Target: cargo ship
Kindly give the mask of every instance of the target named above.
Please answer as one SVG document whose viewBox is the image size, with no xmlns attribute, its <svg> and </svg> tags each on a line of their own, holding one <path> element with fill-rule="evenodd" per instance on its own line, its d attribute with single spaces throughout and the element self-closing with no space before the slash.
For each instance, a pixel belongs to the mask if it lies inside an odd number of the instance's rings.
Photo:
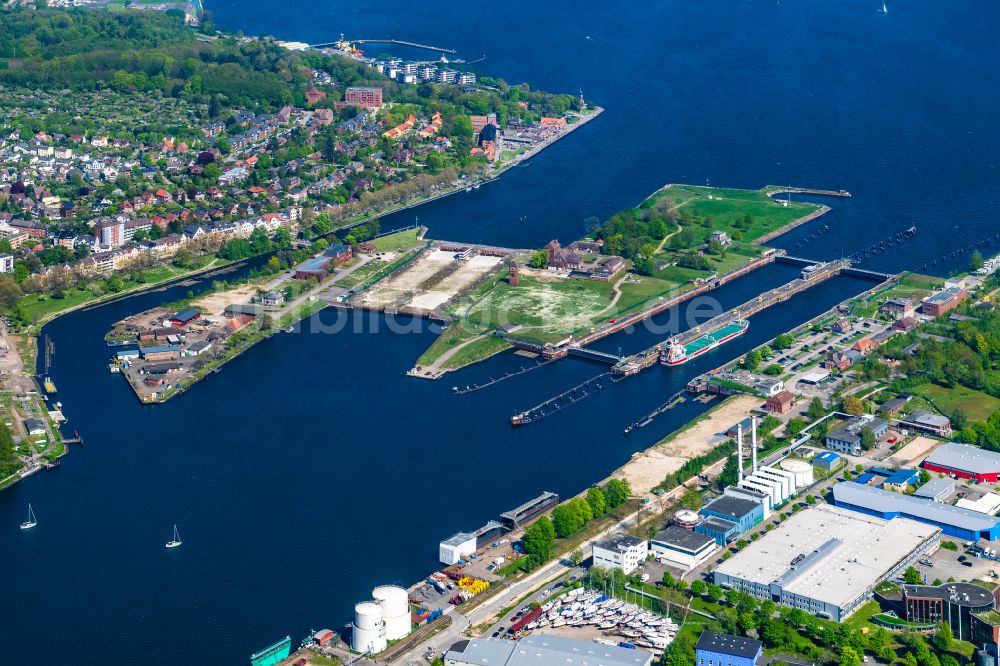
<svg viewBox="0 0 1000 666">
<path fill-rule="evenodd" d="M 749 322 L 743 319 L 737 319 L 719 329 L 705 334 L 686 344 L 681 344 L 672 339 L 660 350 L 660 363 L 669 366 L 681 365 L 743 334 L 748 330 Z"/>
</svg>

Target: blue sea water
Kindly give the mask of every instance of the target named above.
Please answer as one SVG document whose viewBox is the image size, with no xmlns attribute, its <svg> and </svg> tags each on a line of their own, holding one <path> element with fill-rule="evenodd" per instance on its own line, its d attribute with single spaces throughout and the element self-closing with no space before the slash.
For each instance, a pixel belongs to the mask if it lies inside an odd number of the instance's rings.
<svg viewBox="0 0 1000 666">
<path fill-rule="evenodd" d="M 180 398 L 162 406 L 140 406 L 121 378 L 107 373 L 103 334 L 111 322 L 188 290 L 180 287 L 69 315 L 45 327 L 56 348 L 52 372 L 70 424 L 86 438 L 54 473 L 40 474 L 0 494 L 0 569 L 7 574 L 0 610 L 4 664 L 245 663 L 250 653 L 277 638 L 346 622 L 353 604 L 379 583 L 415 581 L 434 568 L 437 541 L 461 529 L 471 529 L 543 490 L 574 494 L 699 412 L 690 400 L 626 439 L 621 430 L 682 386 L 689 378 L 865 289 L 871 282 L 840 277 L 755 317 L 747 335 L 678 370 L 645 372 L 531 427 L 511 428 L 509 415 L 603 370 L 588 362 L 568 359 L 468 396 L 451 396 L 451 384 L 477 383 L 525 363 L 506 353 L 440 382 L 421 382 L 400 376 L 434 337 L 430 331 L 396 335 L 377 317 L 360 332 L 278 334 Z M 832 259 L 915 224 L 917 237 L 864 265 L 881 270 L 913 269 L 996 232 L 998 48 L 992 29 L 1000 16 L 993 2 L 891 3 L 883 16 L 880 2 L 527 2 L 418 5 L 403 2 L 353 3 L 314 0 L 210 2 L 208 8 L 225 28 L 312 42 L 348 37 L 393 37 L 458 49 L 468 60 L 487 54 L 480 72 L 554 91 L 579 92 L 608 110 L 602 116 L 493 184 L 384 219 L 383 227 L 408 224 L 416 213 L 434 237 L 526 247 L 581 236 L 584 220 L 634 205 L 667 181 L 753 188 L 770 183 L 851 190 L 854 198 L 831 200 L 832 213 L 776 242 L 790 248 L 826 223 L 833 232 L 793 251 L 806 256 Z M 774 265 L 719 290 L 726 308 L 788 278 L 790 268 Z M 643 330 L 602 341 L 607 350 L 641 348 L 656 338 Z M 40 525 L 28 534 L 16 529 L 30 500 Z M 176 522 L 185 544 L 173 552 L 162 548 Z M 967 254 L 932 267 L 939 275 L 964 267 Z"/>
</svg>

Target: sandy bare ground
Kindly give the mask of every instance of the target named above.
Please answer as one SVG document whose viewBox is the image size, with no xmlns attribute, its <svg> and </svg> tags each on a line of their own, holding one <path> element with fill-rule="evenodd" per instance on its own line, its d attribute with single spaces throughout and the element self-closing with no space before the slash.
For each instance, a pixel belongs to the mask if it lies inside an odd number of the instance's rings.
<svg viewBox="0 0 1000 666">
<path fill-rule="evenodd" d="M 461 289 L 474 282 L 495 268 L 501 262 L 503 258 L 484 255 L 478 255 L 463 263 L 461 267 L 427 292 L 416 296 L 409 304 L 412 307 L 420 309 L 433 310 L 454 297 Z"/>
<path fill-rule="evenodd" d="M 890 457 L 886 458 L 884 462 L 890 465 L 902 467 L 908 467 L 923 459 L 928 454 L 942 442 L 923 436 L 918 436 Z"/>
<path fill-rule="evenodd" d="M 193 302 L 193 306 L 201 309 L 207 317 L 221 317 L 226 307 L 233 304 L 249 302 L 252 296 L 256 294 L 258 285 L 242 285 L 233 289 L 207 295 Z"/>
<path fill-rule="evenodd" d="M 740 395 L 731 398 L 707 413 L 705 418 L 667 442 L 658 444 L 645 451 L 635 454 L 628 463 L 614 473 L 612 477 L 628 479 L 634 495 L 645 494 L 662 482 L 666 475 L 677 470 L 689 459 L 708 452 L 724 440 L 720 435 L 732 425 L 747 417 L 754 408 L 760 406 L 762 400 L 754 396 Z"/>
<path fill-rule="evenodd" d="M 393 279 L 384 280 L 367 292 L 364 298 L 364 302 L 370 304 L 390 304 L 407 297 L 418 289 L 420 285 L 435 274 L 442 270 L 450 263 L 454 261 L 454 253 L 440 250 L 432 250 L 419 257 L 411 267 Z"/>
</svg>

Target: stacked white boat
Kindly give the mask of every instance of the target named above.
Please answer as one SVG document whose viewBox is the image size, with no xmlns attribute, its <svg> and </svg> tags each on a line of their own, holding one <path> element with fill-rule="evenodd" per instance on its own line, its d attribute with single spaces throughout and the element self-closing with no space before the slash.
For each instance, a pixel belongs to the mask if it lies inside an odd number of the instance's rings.
<svg viewBox="0 0 1000 666">
<path fill-rule="evenodd" d="M 603 595 L 599 592 L 577 588 L 542 605 L 542 613 L 524 628 L 530 630 L 553 628 L 594 626 L 607 635 L 620 636 L 622 640 L 644 648 L 661 651 L 667 647 L 681 628 L 670 619 L 631 603 Z"/>
</svg>

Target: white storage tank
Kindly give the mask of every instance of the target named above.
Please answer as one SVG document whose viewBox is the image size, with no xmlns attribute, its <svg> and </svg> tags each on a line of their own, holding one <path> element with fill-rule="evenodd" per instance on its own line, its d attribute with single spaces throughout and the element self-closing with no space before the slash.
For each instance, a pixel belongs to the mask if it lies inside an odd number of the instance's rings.
<svg viewBox="0 0 1000 666">
<path fill-rule="evenodd" d="M 384 585 L 376 587 L 373 591 L 373 597 L 381 607 L 383 620 L 385 624 L 385 636 L 387 640 L 398 640 L 409 635 L 411 628 L 411 620 L 407 593 L 403 588 L 395 585 Z"/>
<path fill-rule="evenodd" d="M 696 525 L 701 522 L 701 517 L 697 512 L 689 510 L 680 510 L 673 518 L 675 524 L 686 529 L 693 530 Z"/>
<path fill-rule="evenodd" d="M 812 485 L 814 481 L 814 475 L 813 466 L 805 460 L 790 458 L 784 460 L 780 463 L 780 467 L 794 475 L 796 488 L 799 489 Z"/>
<path fill-rule="evenodd" d="M 369 652 L 376 653 L 383 651 L 387 647 L 386 629 L 380 604 L 374 601 L 365 601 L 355 605 L 355 621 L 352 627 L 352 649 L 358 652 L 365 653 Z"/>
</svg>

